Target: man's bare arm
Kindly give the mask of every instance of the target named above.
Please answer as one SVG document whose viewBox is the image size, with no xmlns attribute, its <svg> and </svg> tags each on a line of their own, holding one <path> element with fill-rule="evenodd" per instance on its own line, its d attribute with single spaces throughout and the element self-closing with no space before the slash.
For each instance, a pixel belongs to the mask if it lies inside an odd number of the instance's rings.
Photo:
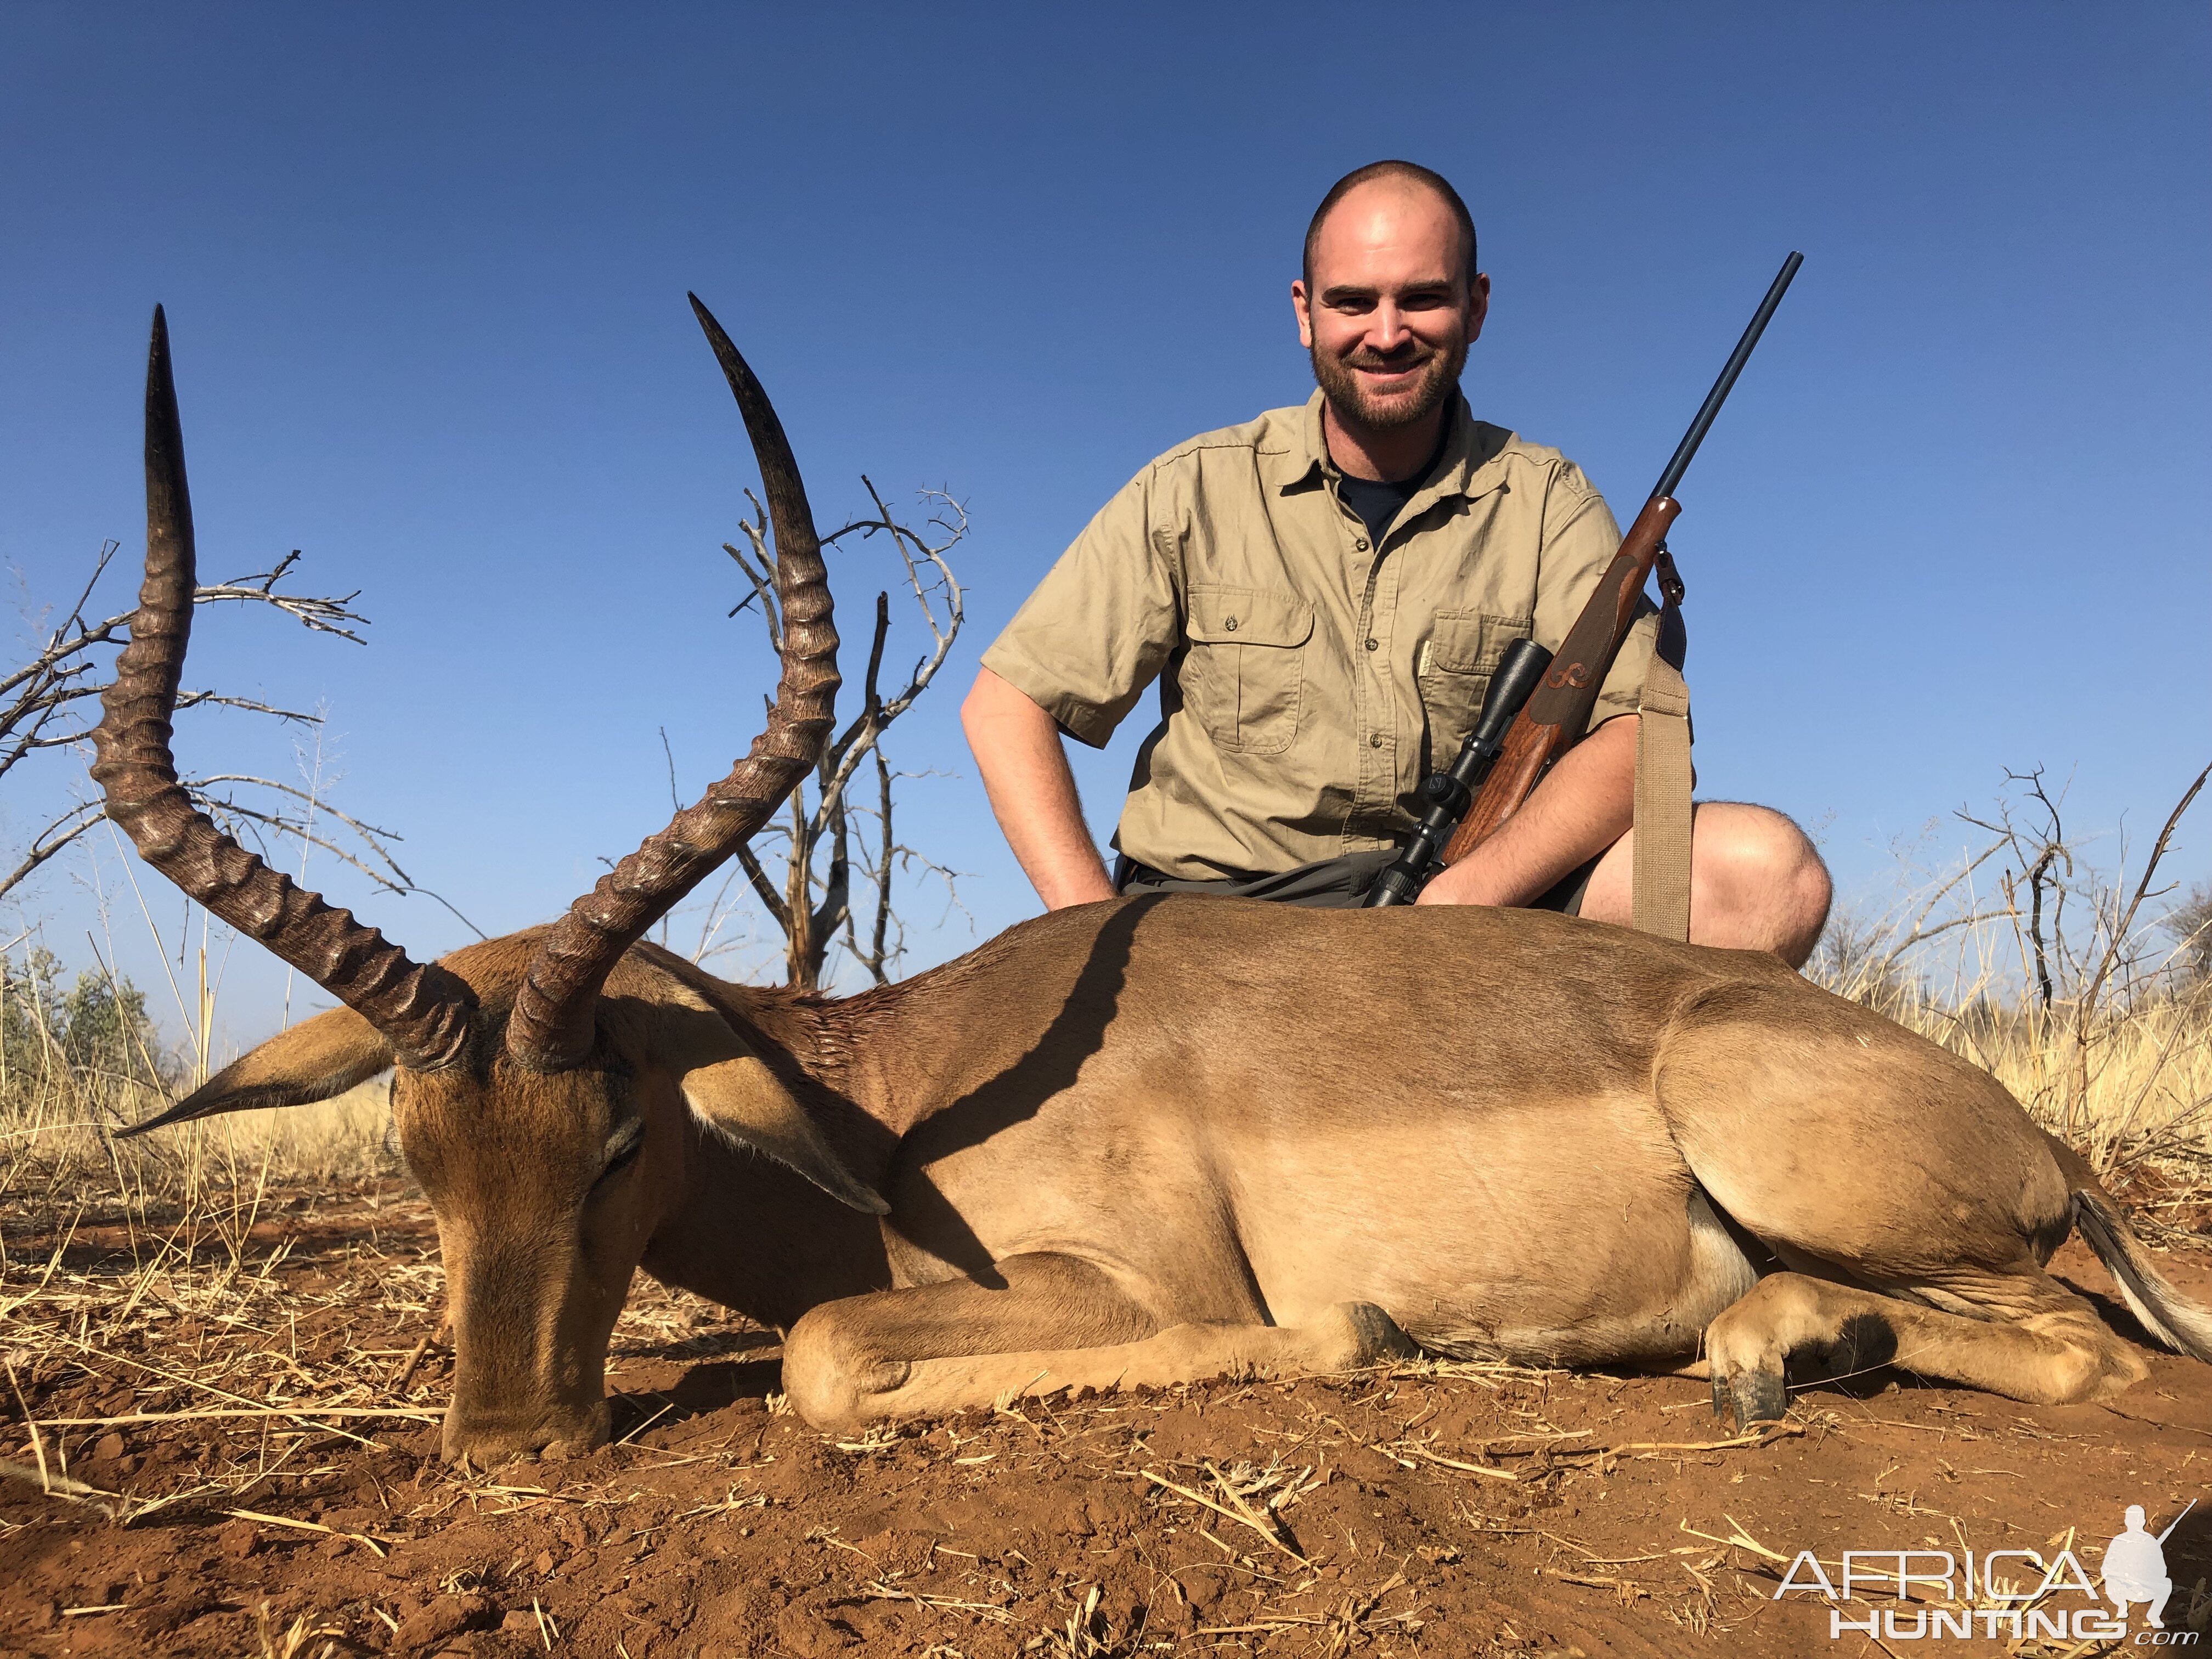
<svg viewBox="0 0 2212 1659">
<path fill-rule="evenodd" d="M 1638 715 L 1624 715 L 1608 720 L 1562 756 L 1522 807 L 1471 854 L 1434 877 L 1419 895 L 1419 903 L 1475 903 L 1521 906 L 1542 895 L 1571 871 L 1602 852 L 1628 831 L 1632 821 Z"/>
<path fill-rule="evenodd" d="M 962 708 L 962 722 L 998 822 L 1019 863 L 1049 910 L 1115 896 L 1110 878 L 1087 828 L 1057 723 L 1028 696 L 988 668 L 982 668 Z"/>
</svg>

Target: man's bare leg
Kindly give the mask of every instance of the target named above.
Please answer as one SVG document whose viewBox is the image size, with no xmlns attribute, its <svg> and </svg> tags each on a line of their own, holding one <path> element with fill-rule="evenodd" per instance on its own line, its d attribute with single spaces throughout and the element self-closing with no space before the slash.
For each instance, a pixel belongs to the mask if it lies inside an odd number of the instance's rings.
<svg viewBox="0 0 2212 1659">
<path fill-rule="evenodd" d="M 1691 939 L 1695 944 L 1768 951 L 1797 968 L 1809 957 L 1825 925 L 1833 889 L 1818 850 L 1794 822 L 1773 809 L 1742 803 L 1707 801 L 1695 807 L 1692 849 Z M 1607 849 L 1590 878 L 1579 913 L 1586 918 L 1630 926 L 1632 914 L 1633 830 Z"/>
</svg>

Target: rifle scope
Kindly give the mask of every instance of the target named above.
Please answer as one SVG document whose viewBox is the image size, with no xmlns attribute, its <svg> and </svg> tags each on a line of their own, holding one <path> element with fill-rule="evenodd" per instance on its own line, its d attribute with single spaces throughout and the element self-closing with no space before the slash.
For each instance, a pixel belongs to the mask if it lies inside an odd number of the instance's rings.
<svg viewBox="0 0 2212 1659">
<path fill-rule="evenodd" d="M 1456 759 L 1448 769 L 1430 775 L 1422 788 L 1430 807 L 1419 830 L 1396 860 L 1377 875 L 1364 897 L 1363 908 L 1378 908 L 1412 903 L 1435 868 L 1437 858 L 1502 750 L 1504 736 L 1553 660 L 1553 653 L 1524 638 L 1509 647 L 1490 683 L 1480 714 Z"/>
</svg>

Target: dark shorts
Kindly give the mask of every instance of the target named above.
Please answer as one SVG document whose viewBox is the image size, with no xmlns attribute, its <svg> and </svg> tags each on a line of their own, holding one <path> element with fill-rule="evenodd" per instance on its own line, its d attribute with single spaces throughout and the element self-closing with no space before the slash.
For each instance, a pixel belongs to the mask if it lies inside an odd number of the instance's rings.
<svg viewBox="0 0 2212 1659">
<path fill-rule="evenodd" d="M 1395 859 L 1395 850 L 1386 849 L 1345 855 L 1279 872 L 1213 879 L 1187 879 L 1170 877 L 1123 856 L 1117 857 L 1113 877 L 1117 891 L 1125 894 L 1154 892 L 1253 898 L 1310 908 L 1360 908 L 1375 878 Z M 1577 915 L 1597 858 L 1574 870 L 1525 908 Z"/>
</svg>

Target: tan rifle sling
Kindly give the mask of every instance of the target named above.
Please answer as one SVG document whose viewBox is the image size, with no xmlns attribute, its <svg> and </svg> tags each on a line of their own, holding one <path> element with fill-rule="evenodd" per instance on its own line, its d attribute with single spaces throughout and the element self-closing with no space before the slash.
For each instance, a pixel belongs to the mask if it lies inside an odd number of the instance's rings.
<svg viewBox="0 0 2212 1659">
<path fill-rule="evenodd" d="M 1686 942 L 1689 937 L 1693 776 L 1689 695 L 1681 671 L 1686 641 L 1680 608 L 1684 589 L 1670 555 L 1661 551 L 1656 565 L 1664 600 L 1657 641 L 1640 700 L 1633 804 L 1632 924 L 1638 930 Z"/>
</svg>

